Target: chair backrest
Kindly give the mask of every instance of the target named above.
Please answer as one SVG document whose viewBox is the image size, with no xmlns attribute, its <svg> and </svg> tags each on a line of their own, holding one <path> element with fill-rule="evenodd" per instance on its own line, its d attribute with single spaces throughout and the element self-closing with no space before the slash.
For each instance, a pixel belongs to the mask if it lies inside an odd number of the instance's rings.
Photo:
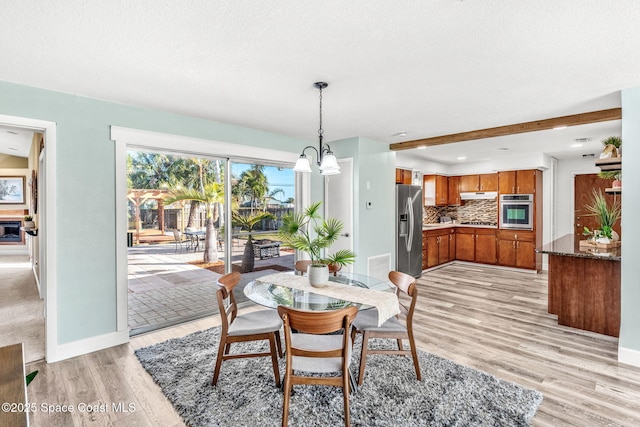
<svg viewBox="0 0 640 427">
<path fill-rule="evenodd" d="M 180 233 L 177 229 L 173 229 L 173 235 L 176 242 L 180 242 L 181 241 L 181 237 Z"/>
<path fill-rule="evenodd" d="M 312 261 L 310 260 L 300 260 L 295 262 L 295 270 L 297 273 L 301 273 L 303 275 L 307 273 L 307 268 L 311 265 Z"/>
<path fill-rule="evenodd" d="M 396 295 L 400 296 L 400 292 L 407 294 L 412 299 L 408 308 L 404 304 L 400 303 L 400 310 L 406 315 L 408 326 L 411 326 L 414 309 L 417 301 L 418 291 L 416 285 L 416 280 L 413 276 L 397 271 L 391 271 L 388 276 L 390 281 L 396 286 Z"/>
<path fill-rule="evenodd" d="M 344 366 L 347 366 L 350 348 L 351 337 L 349 332 L 352 321 L 356 317 L 358 310 L 357 306 L 352 306 L 337 310 L 327 311 L 315 311 L 297 310 L 289 307 L 281 306 L 277 306 L 278 313 L 283 320 L 286 346 L 288 355 L 293 356 L 297 356 L 323 358 L 329 358 L 342 357 Z M 343 330 L 343 342 L 340 348 L 329 350 L 314 351 L 308 348 L 302 349 L 298 349 L 292 346 L 291 331 L 293 328 L 297 333 L 308 334 L 327 334 Z"/>
<path fill-rule="evenodd" d="M 338 331 L 342 329 L 348 330 L 351 323 L 356 316 L 358 311 L 357 306 L 352 306 L 337 310 L 323 311 L 315 311 L 299 310 L 283 306 L 278 306 L 278 314 L 284 319 L 286 318 L 285 324 L 299 332 L 310 334 L 326 334 Z"/>
<path fill-rule="evenodd" d="M 234 320 L 237 315 L 237 306 L 233 291 L 234 287 L 239 283 L 241 276 L 239 272 L 234 272 L 221 276 L 218 280 L 218 289 L 216 293 L 219 311 L 221 316 L 222 322 L 221 326 L 223 334 L 226 334 L 229 326 Z M 229 304 L 224 304 L 228 297 Z"/>
</svg>

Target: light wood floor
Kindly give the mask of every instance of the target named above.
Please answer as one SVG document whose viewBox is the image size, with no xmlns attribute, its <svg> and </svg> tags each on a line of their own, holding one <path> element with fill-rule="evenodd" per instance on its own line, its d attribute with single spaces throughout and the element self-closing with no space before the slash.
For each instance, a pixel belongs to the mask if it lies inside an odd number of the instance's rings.
<svg viewBox="0 0 640 427">
<path fill-rule="evenodd" d="M 419 300 L 415 321 L 419 348 L 457 362 L 540 391 L 545 398 L 533 421 L 533 426 L 598 426 L 613 425 L 640 426 L 640 369 L 616 363 L 617 339 L 558 326 L 555 317 L 546 312 L 546 276 L 473 265 L 452 264 L 423 275 L 419 282 Z M 36 363 L 28 366 L 28 370 L 40 369 L 40 373 L 28 389 L 30 402 L 53 404 L 105 403 L 109 405 L 109 413 L 50 413 L 36 412 L 31 419 L 34 426 L 109 425 L 175 426 L 183 424 L 169 403 L 139 364 L 133 353 L 134 349 L 219 324 L 217 317 L 195 322 L 137 337 L 128 344 L 52 364 Z M 113 402 L 133 403 L 136 411 L 127 413 L 111 411 Z"/>
</svg>

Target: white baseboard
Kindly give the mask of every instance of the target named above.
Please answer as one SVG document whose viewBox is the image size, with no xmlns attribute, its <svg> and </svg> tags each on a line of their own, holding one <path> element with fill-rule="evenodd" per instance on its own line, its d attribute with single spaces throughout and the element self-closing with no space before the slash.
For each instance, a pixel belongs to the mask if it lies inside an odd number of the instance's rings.
<svg viewBox="0 0 640 427">
<path fill-rule="evenodd" d="M 632 349 L 620 347 L 618 349 L 618 362 L 638 367 L 640 367 L 640 351 Z"/>
<path fill-rule="evenodd" d="M 129 330 L 106 334 L 57 346 L 54 357 L 46 359 L 48 363 L 56 362 L 81 355 L 111 347 L 129 342 Z"/>
</svg>

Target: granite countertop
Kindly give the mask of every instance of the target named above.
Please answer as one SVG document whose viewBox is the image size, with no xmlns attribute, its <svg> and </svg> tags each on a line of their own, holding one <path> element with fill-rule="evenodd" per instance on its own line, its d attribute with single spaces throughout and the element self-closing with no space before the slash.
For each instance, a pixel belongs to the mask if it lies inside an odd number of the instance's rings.
<svg viewBox="0 0 640 427">
<path fill-rule="evenodd" d="M 568 234 L 557 239 L 545 245 L 541 248 L 536 249 L 536 252 L 553 255 L 589 258 L 610 260 L 615 261 L 621 261 L 621 247 L 609 248 L 609 249 L 597 247 L 591 248 L 580 247 L 580 240 L 586 239 L 572 234 Z"/>
<path fill-rule="evenodd" d="M 471 224 L 449 223 L 424 223 L 422 229 L 423 231 L 436 230 L 440 229 L 444 229 L 456 227 L 469 228 L 481 228 L 494 229 L 498 229 L 498 225 L 477 225 Z"/>
</svg>

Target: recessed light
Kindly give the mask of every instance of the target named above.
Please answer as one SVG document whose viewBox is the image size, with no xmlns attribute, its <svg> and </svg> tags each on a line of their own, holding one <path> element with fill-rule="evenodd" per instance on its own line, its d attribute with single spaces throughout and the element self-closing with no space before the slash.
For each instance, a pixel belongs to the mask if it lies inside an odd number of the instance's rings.
<svg viewBox="0 0 640 427">
<path fill-rule="evenodd" d="M 496 151 L 508 151 L 509 149 L 510 148 L 502 147 L 501 148 L 497 148 Z"/>
<path fill-rule="evenodd" d="M 18 132 L 13 131 L 9 130 L 5 131 L 10 134 L 17 135 L 18 135 Z"/>
<path fill-rule="evenodd" d="M 8 147 L 9 150 L 18 151 L 17 149 L 12 147 Z"/>
<path fill-rule="evenodd" d="M 420 145 L 422 146 L 418 146 L 417 149 L 424 149 L 428 148 L 424 145 Z"/>
<path fill-rule="evenodd" d="M 586 143 L 590 141 L 592 139 L 588 137 L 584 137 L 582 138 L 577 138 L 573 140 L 577 143 Z"/>
<path fill-rule="evenodd" d="M 578 148 L 583 146 L 585 144 L 581 143 L 574 143 L 569 146 L 573 148 Z"/>
<path fill-rule="evenodd" d="M 457 157 L 457 160 L 466 160 L 466 157 L 464 156 L 461 156 Z"/>
<path fill-rule="evenodd" d="M 557 126 L 552 129 L 556 130 L 559 130 L 564 129 L 568 127 L 567 125 L 560 125 L 562 126 Z"/>
<path fill-rule="evenodd" d="M 405 131 L 400 131 L 396 133 L 391 136 L 398 137 L 403 137 L 407 136 L 407 132 Z"/>
</svg>

